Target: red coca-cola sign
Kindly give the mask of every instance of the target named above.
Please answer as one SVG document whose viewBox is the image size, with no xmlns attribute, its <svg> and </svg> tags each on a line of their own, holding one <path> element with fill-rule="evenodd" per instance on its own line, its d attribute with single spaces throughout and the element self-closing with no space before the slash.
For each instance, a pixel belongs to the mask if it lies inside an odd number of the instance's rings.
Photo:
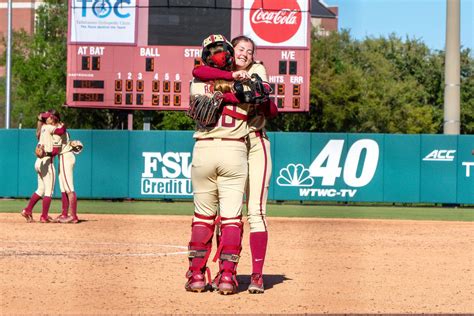
<svg viewBox="0 0 474 316">
<path fill-rule="evenodd" d="M 287 41 L 295 35 L 301 25 L 302 17 L 301 8 L 296 0 L 275 0 L 264 2 L 265 6 L 261 8 L 262 0 L 255 0 L 250 10 L 250 24 L 254 32 L 262 39 L 271 43 L 279 43 Z"/>
</svg>

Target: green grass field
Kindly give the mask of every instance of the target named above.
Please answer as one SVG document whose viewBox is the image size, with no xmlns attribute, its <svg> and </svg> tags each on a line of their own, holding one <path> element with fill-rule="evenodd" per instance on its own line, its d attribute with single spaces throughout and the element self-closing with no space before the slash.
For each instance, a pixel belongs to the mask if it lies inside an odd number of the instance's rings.
<svg viewBox="0 0 474 316">
<path fill-rule="evenodd" d="M 371 219 L 389 219 L 422 220 L 463 221 L 474 221 L 474 207 L 447 207 L 415 206 L 411 207 L 368 205 L 318 205 L 312 204 L 304 205 L 289 202 L 285 203 L 269 203 L 266 216 L 273 217 L 303 217 L 326 218 L 348 218 Z M 175 201 L 171 202 L 161 201 L 123 201 L 95 200 L 78 200 L 78 214 L 136 214 L 159 215 L 184 215 L 191 216 L 193 212 L 193 203 L 186 201 Z M 27 199 L 0 199 L 0 213 L 13 213 L 20 212 L 27 204 Z M 60 212 L 60 200 L 54 199 L 49 212 L 55 214 Z M 34 211 L 37 215 L 41 209 L 40 201 L 36 206 Z"/>
</svg>

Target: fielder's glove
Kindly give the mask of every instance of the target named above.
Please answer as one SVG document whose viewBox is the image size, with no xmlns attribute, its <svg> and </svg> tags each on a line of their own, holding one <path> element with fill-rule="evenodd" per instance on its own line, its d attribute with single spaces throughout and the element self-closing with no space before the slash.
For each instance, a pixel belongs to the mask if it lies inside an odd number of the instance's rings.
<svg viewBox="0 0 474 316">
<path fill-rule="evenodd" d="M 46 153 L 44 149 L 44 146 L 40 144 L 38 144 L 35 149 L 35 156 L 36 154 L 37 158 L 41 158 L 40 159 L 45 157 L 46 155 Z"/>
<path fill-rule="evenodd" d="M 72 151 L 74 154 L 78 154 L 82 151 L 84 146 L 83 145 L 81 141 L 77 140 L 74 140 L 70 142 L 70 146 L 72 147 Z"/>
</svg>

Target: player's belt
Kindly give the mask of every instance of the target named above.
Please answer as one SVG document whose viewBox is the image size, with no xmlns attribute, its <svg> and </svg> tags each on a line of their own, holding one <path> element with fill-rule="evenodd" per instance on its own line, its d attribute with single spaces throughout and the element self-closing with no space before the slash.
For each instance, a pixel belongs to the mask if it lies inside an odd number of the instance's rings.
<svg viewBox="0 0 474 316">
<path fill-rule="evenodd" d="M 198 138 L 197 137 L 196 142 L 199 141 L 236 141 L 244 143 L 246 143 L 246 142 L 245 138 L 241 137 L 243 138 Z"/>
</svg>

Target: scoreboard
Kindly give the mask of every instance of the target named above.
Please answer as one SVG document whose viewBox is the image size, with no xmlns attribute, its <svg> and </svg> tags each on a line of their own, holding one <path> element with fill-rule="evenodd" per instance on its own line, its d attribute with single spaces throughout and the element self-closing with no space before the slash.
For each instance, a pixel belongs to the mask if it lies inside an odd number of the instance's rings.
<svg viewBox="0 0 474 316">
<path fill-rule="evenodd" d="M 256 44 L 255 59 L 263 62 L 267 70 L 269 81 L 273 89 L 271 96 L 281 112 L 298 112 L 309 111 L 310 51 L 310 0 L 69 0 L 66 107 L 138 110 L 187 110 L 189 103 L 189 91 L 193 68 L 201 64 L 201 42 L 211 34 L 222 34 L 230 40 L 239 35 L 249 36 Z"/>
</svg>

